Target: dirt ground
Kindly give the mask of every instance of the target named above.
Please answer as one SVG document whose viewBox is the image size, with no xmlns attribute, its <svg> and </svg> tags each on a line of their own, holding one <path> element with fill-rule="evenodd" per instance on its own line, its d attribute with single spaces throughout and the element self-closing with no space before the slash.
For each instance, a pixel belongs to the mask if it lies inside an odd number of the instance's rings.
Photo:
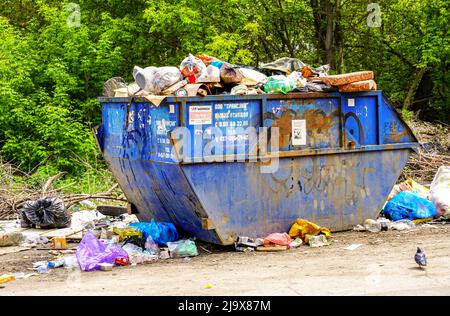
<svg viewBox="0 0 450 316">
<path fill-rule="evenodd" d="M 97 271 L 91 272 L 61 268 L 53 270 L 50 274 L 38 275 L 0 285 L 0 295 L 189 295 L 196 296 L 219 295 L 414 295 L 450 295 L 450 225 L 433 224 L 434 227 L 420 227 L 407 231 L 392 231 L 376 233 L 362 232 L 350 232 L 334 233 L 331 240 L 331 245 L 319 248 L 312 248 L 303 245 L 299 249 L 275 253 L 250 252 L 246 253 L 234 252 L 232 248 L 221 248 L 202 243 L 203 248 L 210 249 L 212 254 L 201 249 L 200 256 L 190 259 L 169 259 L 143 265 L 123 267 L 116 267 L 110 272 Z M 23 252 L 0 256 L 0 274 L 18 272 L 29 272 L 33 262 L 53 258 L 47 250 L 28 250 Z M 418 245 L 427 253 L 428 267 L 424 271 L 417 267 L 413 258 Z M 363 244 L 353 251 L 343 249 L 352 244 Z M 212 288 L 206 288 L 205 284 L 210 284 Z"/>
</svg>

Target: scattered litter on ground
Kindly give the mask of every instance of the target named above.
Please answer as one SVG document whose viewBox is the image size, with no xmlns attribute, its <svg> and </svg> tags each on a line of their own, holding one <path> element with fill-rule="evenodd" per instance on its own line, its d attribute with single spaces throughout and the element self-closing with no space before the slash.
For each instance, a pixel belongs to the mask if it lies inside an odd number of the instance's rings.
<svg viewBox="0 0 450 316">
<path fill-rule="evenodd" d="M 329 243 L 325 235 L 319 235 L 315 236 L 310 236 L 309 239 L 309 246 L 312 247 L 320 247 L 324 246 L 329 245 Z"/>
<path fill-rule="evenodd" d="M 351 245 L 343 249 L 352 251 L 362 246 L 364 244 L 351 244 Z"/>
<path fill-rule="evenodd" d="M 198 251 L 196 245 L 194 241 L 189 239 L 183 239 L 185 240 L 181 240 L 173 242 L 167 242 L 167 245 L 171 258 L 185 257 L 189 257 L 198 256 Z"/>
<path fill-rule="evenodd" d="M 8 232 L 8 233 L 0 231 L 0 247 L 18 246 L 24 239 L 24 237 L 22 233 L 18 232 Z"/>
<path fill-rule="evenodd" d="M 213 287 L 212 284 L 208 283 L 205 284 L 205 289 L 211 289 Z"/>
</svg>

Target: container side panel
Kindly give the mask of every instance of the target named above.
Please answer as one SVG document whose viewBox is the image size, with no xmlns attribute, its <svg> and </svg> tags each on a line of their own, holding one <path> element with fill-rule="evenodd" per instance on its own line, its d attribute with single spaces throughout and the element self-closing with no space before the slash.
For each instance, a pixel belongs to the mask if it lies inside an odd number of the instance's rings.
<svg viewBox="0 0 450 316">
<path fill-rule="evenodd" d="M 264 237 L 273 232 L 287 232 L 296 218 L 303 218 L 330 228 L 335 231 L 350 229 L 368 218 L 375 218 L 406 162 L 410 151 L 408 148 L 403 150 L 368 152 L 304 157 L 296 159 L 280 159 L 278 170 L 271 174 L 261 173 L 260 163 L 239 163 L 191 165 L 182 166 L 186 175 L 222 241 L 229 244 L 238 236 Z"/>
<path fill-rule="evenodd" d="M 356 145 L 377 145 L 377 96 L 371 96 L 363 97 L 358 96 L 354 97 L 343 97 L 342 110 L 345 130 L 347 135 L 351 135 L 350 138 L 356 142 Z"/>
<path fill-rule="evenodd" d="M 224 161 L 225 155 L 234 155 L 242 159 L 247 159 L 251 150 L 249 149 L 251 134 L 257 135 L 257 130 L 261 124 L 261 116 L 260 112 L 261 104 L 260 100 L 237 100 L 221 101 L 220 100 L 213 102 L 203 102 L 187 103 L 185 112 L 187 117 L 186 122 L 186 126 L 189 131 L 190 139 L 189 148 L 186 149 L 189 154 L 188 160 L 197 162 L 206 161 Z"/>
<path fill-rule="evenodd" d="M 339 128 L 339 98 L 322 98 L 320 99 L 301 99 L 267 100 L 267 109 L 264 114 L 264 126 L 271 128 L 278 128 L 279 134 L 279 143 L 280 151 L 284 151 L 297 150 L 307 148 L 317 149 L 322 148 L 334 148 L 339 146 L 340 131 Z M 303 126 L 307 128 L 305 132 Z"/>
<path fill-rule="evenodd" d="M 202 218 L 206 218 L 206 214 L 178 165 L 137 160 L 122 159 L 112 158 L 107 156 L 106 158 L 110 167 L 127 198 L 131 202 L 136 206 L 139 212 L 137 215 L 141 221 L 148 221 L 153 218 L 157 221 L 173 222 L 178 229 L 190 236 L 196 236 L 201 239 L 210 241 L 214 243 L 220 243 L 214 231 L 202 229 Z"/>
<path fill-rule="evenodd" d="M 409 142 L 415 142 L 417 141 L 407 125 L 400 119 L 399 115 L 386 98 L 383 97 L 383 103 L 381 109 L 381 138 L 384 144 L 389 144 Z"/>
</svg>

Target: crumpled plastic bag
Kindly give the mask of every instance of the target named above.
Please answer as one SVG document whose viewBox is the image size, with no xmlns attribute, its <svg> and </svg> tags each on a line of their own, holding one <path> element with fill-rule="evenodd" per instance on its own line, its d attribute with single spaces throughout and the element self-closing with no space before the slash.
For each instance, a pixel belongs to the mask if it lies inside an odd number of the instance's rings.
<svg viewBox="0 0 450 316">
<path fill-rule="evenodd" d="M 440 216 L 450 214 L 450 166 L 441 166 L 438 170 L 434 178 L 430 188 L 430 200 L 433 201 L 437 209 L 437 211 Z"/>
<path fill-rule="evenodd" d="M 273 233 L 264 238 L 264 246 L 278 245 L 290 247 L 290 245 L 293 241 L 290 236 L 286 233 Z"/>
<path fill-rule="evenodd" d="M 276 75 L 268 78 L 267 82 L 263 87 L 265 92 L 268 93 L 281 93 L 286 94 L 293 90 L 295 87 L 296 89 L 296 83 L 292 80 L 282 75 Z"/>
<path fill-rule="evenodd" d="M 411 220 L 432 217 L 436 216 L 436 208 L 434 203 L 420 196 L 416 193 L 412 191 L 402 191 L 388 201 L 384 207 L 383 212 L 386 218 L 396 221 L 404 219 L 408 219 Z"/>
<path fill-rule="evenodd" d="M 129 243 L 125 245 L 124 244 L 123 248 L 128 254 L 129 259 L 131 264 L 138 264 L 155 261 L 158 260 L 158 256 L 149 252 L 134 244 Z"/>
<path fill-rule="evenodd" d="M 277 71 L 281 71 L 287 74 L 289 74 L 294 71 L 301 71 L 302 69 L 306 64 L 296 58 L 284 57 L 282 57 L 273 62 L 262 65 L 262 69 L 267 69 L 273 71 L 273 70 Z"/>
<path fill-rule="evenodd" d="M 138 86 L 143 90 L 152 94 L 157 95 L 177 82 L 182 80 L 182 75 L 179 69 L 175 67 L 148 67 L 143 69 L 135 65 L 133 72 L 133 76 Z"/>
<path fill-rule="evenodd" d="M 191 54 L 189 54 L 189 56 L 182 61 L 179 68 L 183 76 L 187 78 L 190 84 L 191 83 L 195 83 L 197 79 L 201 76 L 206 76 L 207 74 L 206 66 L 202 60 L 196 57 Z"/>
<path fill-rule="evenodd" d="M 209 65 L 206 69 L 206 71 L 199 76 L 196 80 L 197 83 L 216 83 L 220 82 L 220 69 L 219 69 L 216 67 Z"/>
<path fill-rule="evenodd" d="M 267 76 L 255 70 L 247 68 L 238 68 L 241 73 L 243 78 L 242 77 L 241 83 L 246 85 L 249 86 L 256 85 L 260 83 L 264 83 L 263 84 L 267 82 Z"/>
<path fill-rule="evenodd" d="M 100 220 L 104 218 L 106 218 L 106 216 L 97 211 L 91 210 L 92 211 L 84 210 L 82 211 L 73 212 L 72 217 L 72 221 L 71 228 L 78 230 L 81 229 L 93 229 L 95 228 L 95 224 Z"/>
<path fill-rule="evenodd" d="M 128 253 L 124 249 L 117 245 L 113 243 L 105 244 L 100 242 L 90 230 L 84 235 L 84 236 L 79 245 L 76 252 L 76 256 L 79 264 L 82 270 L 85 271 L 100 270 L 100 263 L 107 263 L 114 264 L 116 259 L 121 257 L 128 258 Z"/>
<path fill-rule="evenodd" d="M 189 257 L 196 256 L 198 255 L 198 251 L 196 245 L 194 241 L 189 239 L 183 239 L 185 240 L 181 240 L 174 242 L 168 242 L 167 244 L 170 255 L 172 258 L 183 257 Z"/>
<path fill-rule="evenodd" d="M 243 78 L 242 74 L 238 68 L 226 63 L 225 63 L 221 66 L 220 71 L 221 80 L 226 84 L 231 84 L 240 83 Z"/>
<path fill-rule="evenodd" d="M 71 223 L 71 219 L 65 207 L 63 200 L 59 198 L 43 198 L 33 201 L 27 201 L 24 205 L 21 212 L 21 226 L 24 228 L 31 227 L 32 225 L 36 225 L 42 228 L 64 228 L 69 227 Z"/>
<path fill-rule="evenodd" d="M 303 219 L 297 219 L 291 227 L 289 231 L 289 236 L 293 238 L 300 237 L 305 243 L 309 243 L 309 236 L 316 236 L 323 233 L 327 239 L 332 235 L 329 229 L 325 227 L 322 227 L 316 224 Z"/>
<path fill-rule="evenodd" d="M 307 83 L 307 79 L 306 79 L 302 76 L 301 72 L 295 71 L 293 72 L 287 76 L 287 78 L 295 82 L 297 88 L 298 87 L 302 87 L 306 85 Z"/>
<path fill-rule="evenodd" d="M 161 222 L 157 222 L 152 219 L 150 223 L 146 222 L 131 223 L 129 226 L 133 227 L 142 232 L 142 236 L 145 241 L 150 235 L 154 242 L 161 246 L 166 246 L 167 242 L 173 242 L 178 240 L 179 236 L 177 231 L 175 227 L 172 223 Z"/>
</svg>

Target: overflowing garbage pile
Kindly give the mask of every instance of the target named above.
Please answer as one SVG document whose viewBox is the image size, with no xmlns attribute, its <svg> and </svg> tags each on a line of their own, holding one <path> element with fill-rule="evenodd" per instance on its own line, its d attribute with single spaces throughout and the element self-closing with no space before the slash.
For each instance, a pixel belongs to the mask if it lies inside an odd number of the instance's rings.
<svg viewBox="0 0 450 316">
<path fill-rule="evenodd" d="M 123 79 L 119 77 L 112 78 L 105 83 L 104 90 L 104 97 L 123 97 L 138 96 L 147 98 L 151 102 L 159 106 L 166 96 L 174 96 L 178 97 L 189 96 L 228 95 L 246 95 L 270 93 L 311 92 L 331 92 L 335 91 L 348 92 L 376 90 L 376 85 L 372 71 L 366 71 L 337 75 L 328 75 L 330 66 L 326 65 L 316 68 L 310 67 L 298 59 L 286 57 L 281 58 L 271 63 L 265 64 L 258 68 L 231 64 L 207 55 L 194 56 L 190 54 L 177 67 L 171 66 L 142 68 L 135 65 L 133 72 L 134 83 L 127 85 Z"/>
<path fill-rule="evenodd" d="M 45 217 L 46 228 L 55 227 L 55 216 L 57 212 L 64 220 L 64 228 L 55 230 L 61 234 L 52 238 L 48 238 L 42 235 L 39 229 L 16 230 L 20 226 L 24 228 L 23 221 L 14 224 L 11 230 L 0 228 L 0 247 L 9 247 L 14 246 L 26 249 L 37 247 L 48 249 L 55 256 L 50 260 L 34 262 L 32 269 L 38 274 L 50 273 L 52 269 L 63 267 L 70 269 L 80 269 L 84 271 L 102 270 L 107 271 L 111 270 L 116 266 L 124 266 L 155 262 L 162 259 L 179 258 L 187 258 L 199 255 L 195 241 L 190 239 L 182 239 L 174 225 L 170 223 L 152 221 L 148 222 L 139 222 L 135 215 L 106 216 L 95 210 L 84 210 L 76 211 L 68 218 L 63 206 L 55 203 L 51 208 L 44 208 L 41 222 Z M 81 239 L 76 248 L 69 248 L 69 241 L 74 233 L 80 233 Z M 2 282 L 8 282 L 24 276 L 20 274 L 2 275 Z M 35 211 L 41 201 L 30 204 L 30 208 Z M 24 218 L 32 211 L 28 209 L 23 212 Z M 36 217 L 36 213 L 32 213 L 31 218 Z M 60 217 L 56 222 L 61 222 Z"/>
<path fill-rule="evenodd" d="M 403 230 L 415 228 L 418 223 L 437 221 L 446 221 L 450 220 L 450 166 L 441 166 L 436 173 L 429 189 L 410 178 L 403 182 L 394 186 L 382 211 L 381 216 L 377 220 L 367 219 L 363 225 L 357 225 L 353 230 L 376 232 L 392 229 L 397 230 Z"/>
</svg>

